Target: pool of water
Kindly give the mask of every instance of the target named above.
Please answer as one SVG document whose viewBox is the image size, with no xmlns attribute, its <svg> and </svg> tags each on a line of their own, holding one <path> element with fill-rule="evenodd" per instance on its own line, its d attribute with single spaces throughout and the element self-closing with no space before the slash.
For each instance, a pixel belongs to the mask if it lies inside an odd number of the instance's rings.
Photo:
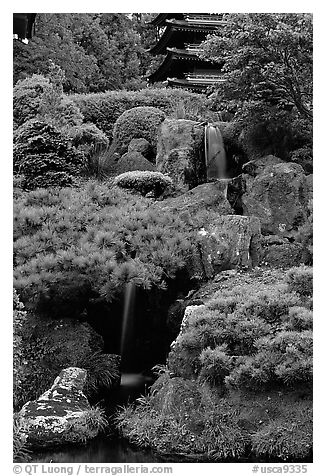
<svg viewBox="0 0 326 476">
<path fill-rule="evenodd" d="M 132 447 L 124 440 L 114 437 L 109 437 L 103 436 L 94 439 L 85 446 L 75 446 L 63 447 L 57 450 L 45 451 L 37 453 L 33 453 L 31 462 L 36 463 L 111 463 L 151 463 L 156 462 L 160 463 L 164 461 L 150 451 L 140 449 Z"/>
</svg>

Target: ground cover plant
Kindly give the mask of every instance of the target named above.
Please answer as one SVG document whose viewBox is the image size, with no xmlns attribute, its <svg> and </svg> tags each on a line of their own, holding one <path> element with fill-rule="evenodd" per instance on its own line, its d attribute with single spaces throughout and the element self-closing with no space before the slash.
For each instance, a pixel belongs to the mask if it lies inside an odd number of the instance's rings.
<svg viewBox="0 0 326 476">
<path fill-rule="evenodd" d="M 151 200 L 127 192 L 116 187 L 110 188 L 108 183 L 99 184 L 95 181 L 91 181 L 78 189 L 54 189 L 50 191 L 39 189 L 29 193 L 23 193 L 15 200 L 14 213 L 14 237 L 15 287 L 21 295 L 21 299 L 35 309 L 42 303 L 50 302 L 56 297 L 59 301 L 72 292 L 71 285 L 78 287 L 86 283 L 91 289 L 111 301 L 129 280 L 146 289 L 152 286 L 165 287 L 167 279 L 173 278 L 178 270 L 185 267 L 188 256 L 192 253 L 196 238 L 197 231 L 208 220 L 208 213 L 201 213 L 196 216 L 184 215 L 182 219 L 175 213 L 166 212 L 158 214 L 150 208 Z"/>
</svg>

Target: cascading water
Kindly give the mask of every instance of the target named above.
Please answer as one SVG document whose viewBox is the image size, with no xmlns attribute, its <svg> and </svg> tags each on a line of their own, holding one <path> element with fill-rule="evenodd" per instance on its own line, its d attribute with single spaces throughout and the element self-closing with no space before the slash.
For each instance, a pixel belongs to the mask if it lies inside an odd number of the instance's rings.
<svg viewBox="0 0 326 476">
<path fill-rule="evenodd" d="M 134 355 L 135 349 L 135 310 L 136 288 L 135 283 L 129 282 L 125 285 L 124 296 L 124 305 L 122 322 L 121 341 L 120 349 L 121 357 L 121 379 L 119 395 L 120 403 L 132 400 L 142 393 L 146 393 L 147 387 L 152 380 L 141 373 L 134 370 L 136 356 Z"/>
<path fill-rule="evenodd" d="M 124 296 L 124 303 L 122 323 L 121 340 L 120 350 L 122 362 L 122 366 L 127 365 L 128 356 L 130 352 L 130 344 L 132 344 L 133 331 L 134 323 L 134 313 L 135 301 L 136 287 L 133 282 L 129 282 L 125 285 Z"/>
<path fill-rule="evenodd" d="M 205 157 L 207 176 L 207 181 L 226 178 L 226 155 L 224 147 L 223 140 L 221 133 L 218 127 L 208 123 L 205 127 Z"/>
</svg>

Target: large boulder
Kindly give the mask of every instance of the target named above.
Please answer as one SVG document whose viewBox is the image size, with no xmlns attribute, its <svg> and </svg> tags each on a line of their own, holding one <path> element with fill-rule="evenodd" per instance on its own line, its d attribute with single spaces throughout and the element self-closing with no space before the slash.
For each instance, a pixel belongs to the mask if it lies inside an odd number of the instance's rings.
<svg viewBox="0 0 326 476">
<path fill-rule="evenodd" d="M 75 367 L 71 367 L 61 371 L 60 375 L 56 378 L 51 388 L 44 393 L 36 400 L 27 402 L 18 414 L 19 420 L 25 434 L 27 444 L 34 448 L 50 447 L 72 443 L 77 443 L 84 442 L 95 437 L 99 433 L 100 425 L 91 424 L 90 415 L 92 411 L 91 407 L 86 397 L 83 392 L 87 374 L 86 370 Z"/>
<path fill-rule="evenodd" d="M 158 132 L 158 137 L 156 163 L 157 168 L 160 172 L 169 174 L 177 185 L 182 189 L 187 190 L 205 182 L 206 180 L 206 171 L 204 145 L 204 128 L 202 124 L 190 120 L 180 119 L 166 119 L 160 126 Z"/>
<path fill-rule="evenodd" d="M 211 224 L 206 228 L 199 230 L 198 235 L 198 249 L 196 253 L 197 260 L 193 260 L 198 265 L 193 267 L 198 269 L 201 265 L 205 278 L 212 278 L 222 270 L 240 267 L 250 268 L 259 264 L 261 251 L 261 232 L 259 219 L 253 217 L 249 217 L 234 215 L 216 216 Z"/>
<path fill-rule="evenodd" d="M 169 198 L 155 204 L 155 207 L 164 211 L 177 211 L 181 215 L 185 213 L 195 214 L 201 211 L 207 211 L 212 212 L 212 216 L 219 215 L 229 215 L 233 213 L 231 206 L 227 198 L 227 180 L 216 180 L 218 181 L 203 184 L 196 187 L 177 197 Z"/>
<path fill-rule="evenodd" d="M 301 166 L 293 163 L 278 163 L 280 164 L 269 165 L 262 169 L 258 175 L 254 176 L 247 174 L 243 174 L 243 178 L 245 183 L 245 190 L 241 198 L 243 214 L 247 216 L 254 216 L 259 218 L 261 222 L 262 233 L 266 235 L 268 234 L 291 235 L 291 232 L 297 230 L 299 226 L 303 224 L 307 218 L 309 195 L 309 190 L 307 179 Z"/>
</svg>

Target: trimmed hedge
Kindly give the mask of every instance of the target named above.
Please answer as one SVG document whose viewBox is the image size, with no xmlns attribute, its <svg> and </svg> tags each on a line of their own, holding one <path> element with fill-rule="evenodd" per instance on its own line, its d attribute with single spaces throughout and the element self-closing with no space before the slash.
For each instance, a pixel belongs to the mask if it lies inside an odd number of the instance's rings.
<svg viewBox="0 0 326 476">
<path fill-rule="evenodd" d="M 168 115 L 174 112 L 181 100 L 186 107 L 196 108 L 196 113 L 199 117 L 206 114 L 208 101 L 204 95 L 189 92 L 177 89 L 161 89 L 149 88 L 138 91 L 108 91 L 104 93 L 88 94 L 77 94 L 70 97 L 79 107 L 85 119 L 85 122 L 92 122 L 100 129 L 111 139 L 113 134 L 113 127 L 119 116 L 126 111 L 135 107 L 144 106 L 150 106 L 159 108 Z"/>
<path fill-rule="evenodd" d="M 168 186 L 172 186 L 172 179 L 169 177 L 159 172 L 143 171 L 134 171 L 130 172 L 127 172 L 120 175 L 115 178 L 113 183 L 118 187 L 137 191 L 144 195 L 148 193 L 154 193 L 155 197 L 161 195 Z"/>
</svg>

